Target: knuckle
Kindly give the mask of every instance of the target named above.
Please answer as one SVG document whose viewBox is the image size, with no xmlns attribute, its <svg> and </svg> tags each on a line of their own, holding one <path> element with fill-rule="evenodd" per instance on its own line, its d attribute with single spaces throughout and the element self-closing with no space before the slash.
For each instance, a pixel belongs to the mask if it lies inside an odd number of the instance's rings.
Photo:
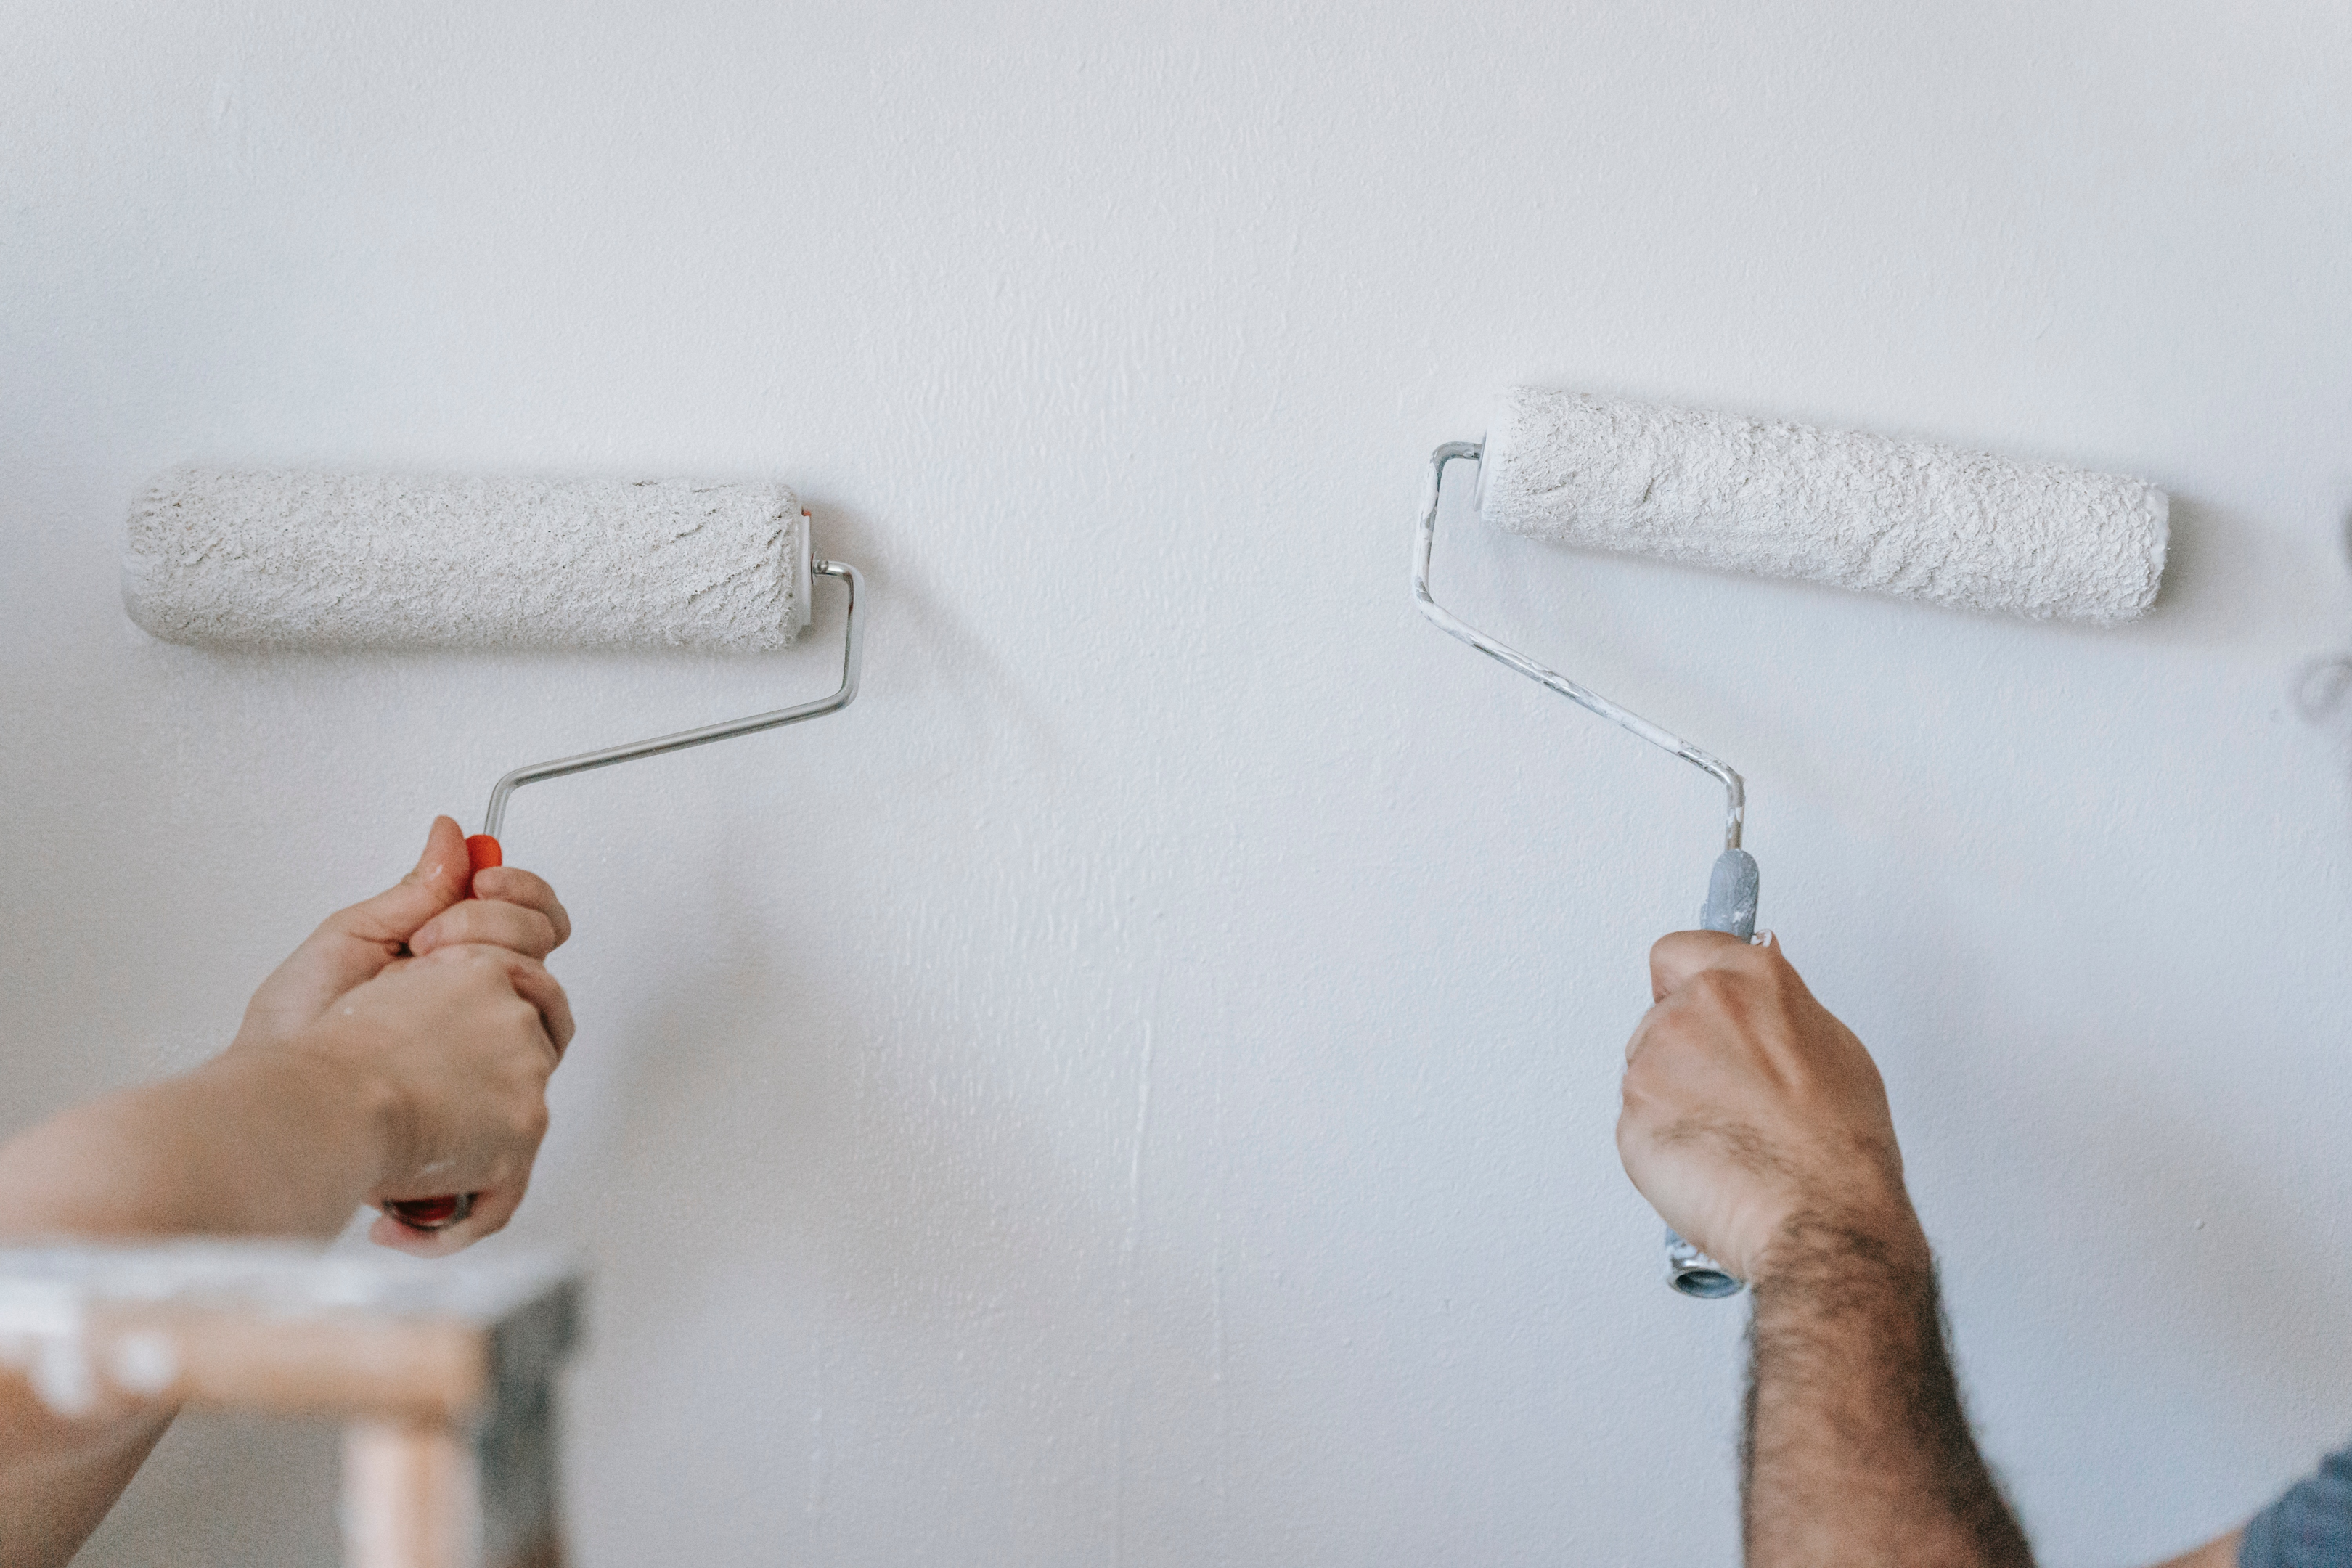
<svg viewBox="0 0 2352 1568">
<path fill-rule="evenodd" d="M 1747 977 L 1727 968 L 1711 968 L 1692 978 L 1683 989 L 1695 1001 L 1717 1009 L 1727 1007 L 1739 998 L 1748 984 Z"/>
<path fill-rule="evenodd" d="M 1711 1036 L 1725 1010 L 1708 998 L 1685 996 L 1663 1006 L 1643 1051 L 1636 1055 L 1633 1064 L 1651 1063 L 1653 1071 L 1665 1071 L 1665 1063 L 1685 1054 Z"/>
</svg>

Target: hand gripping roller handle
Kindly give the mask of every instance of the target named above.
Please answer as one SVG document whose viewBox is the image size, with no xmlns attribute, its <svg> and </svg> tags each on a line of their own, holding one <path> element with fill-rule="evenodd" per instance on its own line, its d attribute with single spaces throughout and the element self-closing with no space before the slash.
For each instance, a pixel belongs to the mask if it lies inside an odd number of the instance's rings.
<svg viewBox="0 0 2352 1568">
<path fill-rule="evenodd" d="M 472 1193 L 385 1202 L 382 1211 L 412 1229 L 428 1233 L 441 1231 L 469 1217 L 478 1197 Z M 502 864 L 502 848 L 498 839 L 485 833 L 468 837 L 466 841 L 469 865 L 468 898 L 472 897 L 470 876 Z"/>
<path fill-rule="evenodd" d="M 1745 941 L 1753 941 L 1759 893 L 1759 870 L 1753 857 L 1735 845 L 1722 851 L 1712 868 L 1707 896 L 1700 916 L 1700 929 L 1727 933 Z M 1742 1282 L 1669 1227 L 1664 1236 L 1671 1288 L 1686 1295 L 1703 1299 L 1718 1299 L 1740 1293 Z"/>
<path fill-rule="evenodd" d="M 1460 620 L 1437 604 L 1428 587 L 1435 527 L 1445 467 L 1455 459 L 1481 460 L 1481 443 L 1457 442 L 1442 445 L 1433 453 L 1427 499 L 1417 531 L 1412 584 L 1416 605 L 1435 626 L 1507 667 L 1715 776 L 1726 792 L 1725 847 L 1713 867 L 1701 926 L 1751 940 L 1758 906 L 1759 880 L 1758 864 L 1740 846 L 1744 817 L 1744 782 L 1738 773 L 1716 757 Z M 1669 1285 L 1682 1294 L 1703 1299 L 1719 1299 L 1740 1293 L 1744 1284 L 1669 1228 L 1665 1237 Z"/>
<path fill-rule="evenodd" d="M 811 561 L 810 573 L 840 580 L 845 591 L 844 653 L 840 685 L 835 692 L 807 703 L 520 768 L 504 775 L 495 784 L 485 814 L 484 831 L 467 839 L 471 871 L 477 872 L 503 863 L 499 835 L 509 798 L 517 788 L 565 775 L 689 748 L 814 719 L 845 708 L 857 694 L 862 665 L 862 625 L 856 610 L 863 579 L 854 565 L 827 560 Z M 478 1195 L 471 1193 L 385 1202 L 382 1211 L 412 1229 L 430 1234 L 463 1222 L 471 1213 Z"/>
</svg>

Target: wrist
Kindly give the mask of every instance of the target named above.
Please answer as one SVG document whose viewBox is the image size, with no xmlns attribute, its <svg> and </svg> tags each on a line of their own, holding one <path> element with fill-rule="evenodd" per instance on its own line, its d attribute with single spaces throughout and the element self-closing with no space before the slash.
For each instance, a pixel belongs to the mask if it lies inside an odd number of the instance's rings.
<svg viewBox="0 0 2352 1568">
<path fill-rule="evenodd" d="M 1906 1198 L 1869 1203 L 1807 1205 L 1795 1209 L 1778 1223 L 1751 1267 L 1748 1282 L 1760 1292 L 1784 1284 L 1864 1276 L 1893 1280 L 1933 1277 L 1933 1252 Z"/>
<path fill-rule="evenodd" d="M 375 1068 L 366 1044 L 324 1020 L 284 1037 L 262 1044 L 240 1043 L 209 1065 L 216 1070 L 249 1074 L 265 1082 L 267 1097 L 344 1153 L 365 1188 L 378 1184 L 398 1162 L 402 1098 L 394 1083 Z"/>
</svg>

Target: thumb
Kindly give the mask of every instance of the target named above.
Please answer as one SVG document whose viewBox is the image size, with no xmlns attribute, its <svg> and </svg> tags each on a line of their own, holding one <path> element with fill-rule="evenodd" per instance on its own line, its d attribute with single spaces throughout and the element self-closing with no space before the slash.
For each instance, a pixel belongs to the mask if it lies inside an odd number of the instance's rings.
<svg viewBox="0 0 2352 1568">
<path fill-rule="evenodd" d="M 406 876 L 379 893 L 332 916 L 330 924 L 340 924 L 352 936 L 405 942 L 436 915 L 473 893 L 473 864 L 466 857 L 466 837 L 452 818 L 437 815 L 425 836 L 425 845 Z"/>
<path fill-rule="evenodd" d="M 331 916 L 322 929 L 369 942 L 403 943 L 435 915 L 470 895 L 471 868 L 465 837 L 453 818 L 436 816 L 416 864 L 400 881 L 383 892 Z"/>
<path fill-rule="evenodd" d="M 465 838 L 452 818 L 436 816 L 415 866 L 394 887 L 328 917 L 254 994 L 241 1036 L 276 1036 L 301 1026 L 317 1017 L 338 995 L 371 979 L 405 953 L 407 940 L 436 914 L 469 896 L 471 871 Z"/>
<path fill-rule="evenodd" d="M 1654 944 L 1649 960 L 1654 1002 L 1660 1001 L 1702 972 L 1716 968 L 1735 967 L 1757 962 L 1762 952 L 1742 938 L 1711 931 L 1685 931 L 1670 933 Z"/>
</svg>

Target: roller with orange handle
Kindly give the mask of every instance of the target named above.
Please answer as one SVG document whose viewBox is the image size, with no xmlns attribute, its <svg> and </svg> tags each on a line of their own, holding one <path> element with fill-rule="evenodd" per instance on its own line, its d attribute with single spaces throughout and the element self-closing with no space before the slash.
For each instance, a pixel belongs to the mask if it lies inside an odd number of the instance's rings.
<svg viewBox="0 0 2352 1568">
<path fill-rule="evenodd" d="M 161 474 L 132 503 L 122 539 L 122 596 L 131 620 L 157 637 L 191 646 L 338 655 L 365 649 L 470 648 L 492 652 L 588 647 L 761 655 L 786 648 L 811 620 L 814 578 L 831 578 L 845 590 L 840 688 L 813 701 L 517 769 L 497 782 L 480 833 L 467 839 L 474 869 L 502 864 L 499 837 L 508 796 L 520 785 L 776 728 L 843 710 L 856 698 L 862 664 L 861 576 L 853 565 L 813 556 L 809 515 L 788 487 L 770 481 L 520 478 L 189 468 Z M 467 1217 L 472 1194 L 387 1202 L 383 1212 L 418 1232 L 444 1230 Z M 572 546 L 551 560 L 543 542 L 553 538 Z"/>
</svg>

